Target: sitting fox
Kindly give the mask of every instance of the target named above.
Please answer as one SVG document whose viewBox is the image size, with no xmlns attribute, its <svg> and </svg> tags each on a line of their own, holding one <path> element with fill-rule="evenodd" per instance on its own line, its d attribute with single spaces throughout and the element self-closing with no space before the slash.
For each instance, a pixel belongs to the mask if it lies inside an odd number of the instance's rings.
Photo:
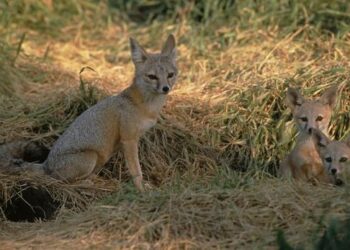
<svg viewBox="0 0 350 250">
<path fill-rule="evenodd" d="M 330 182 L 329 176 L 324 170 L 322 162 L 311 135 L 312 133 L 312 129 L 317 129 L 328 135 L 327 131 L 331 116 L 332 110 L 336 103 L 337 89 L 335 86 L 326 91 L 318 100 L 307 100 L 300 94 L 298 90 L 292 88 L 288 88 L 286 100 L 288 107 L 292 110 L 293 118 L 298 128 L 299 133 L 296 140 L 296 145 L 287 157 L 282 161 L 280 169 L 280 174 L 284 177 L 288 178 L 292 177 L 299 180 Z"/>
<path fill-rule="evenodd" d="M 138 156 L 138 142 L 143 133 L 155 125 L 158 116 L 165 103 L 167 95 L 175 85 L 178 73 L 176 62 L 176 48 L 174 35 L 170 35 L 160 53 L 152 54 L 143 49 L 136 40 L 130 38 L 132 60 L 135 66 L 135 74 L 132 84 L 118 95 L 106 98 L 81 114 L 66 130 L 59 138 L 53 146 L 46 160 L 43 164 L 24 162 L 20 164 L 20 168 L 13 167 L 15 169 L 33 171 L 50 175 L 55 178 L 67 181 L 72 181 L 88 177 L 91 173 L 99 171 L 117 149 L 121 148 L 124 154 L 127 166 L 138 190 L 144 191 L 142 172 Z"/>
<path fill-rule="evenodd" d="M 327 172 L 334 183 L 339 185 L 343 183 L 344 178 L 349 177 L 350 171 L 350 136 L 343 141 L 331 141 L 325 134 L 318 130 L 313 129 L 312 136 L 317 150 L 319 154 L 323 164 L 325 171 Z"/>
</svg>

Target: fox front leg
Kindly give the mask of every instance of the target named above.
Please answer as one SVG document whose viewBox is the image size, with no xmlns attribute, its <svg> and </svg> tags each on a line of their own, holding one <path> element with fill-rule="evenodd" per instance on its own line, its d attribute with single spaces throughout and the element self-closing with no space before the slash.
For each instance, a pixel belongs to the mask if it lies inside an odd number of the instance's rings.
<svg viewBox="0 0 350 250">
<path fill-rule="evenodd" d="M 136 187 L 140 192 L 144 192 L 143 179 L 141 167 L 139 162 L 138 151 L 138 140 L 131 140 L 127 141 L 123 141 L 122 143 L 124 156 L 126 161 L 126 164 L 133 179 L 133 181 Z"/>
</svg>

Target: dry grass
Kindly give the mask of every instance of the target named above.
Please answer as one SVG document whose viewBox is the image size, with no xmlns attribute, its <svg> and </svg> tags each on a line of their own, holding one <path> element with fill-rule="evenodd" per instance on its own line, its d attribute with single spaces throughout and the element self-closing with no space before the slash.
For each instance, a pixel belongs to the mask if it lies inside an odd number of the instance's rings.
<svg viewBox="0 0 350 250">
<path fill-rule="evenodd" d="M 340 86 L 338 102 L 329 132 L 338 140 L 350 133 L 349 79 L 350 35 L 345 33 L 341 38 L 326 34 L 309 25 L 303 25 L 291 31 L 272 25 L 261 28 L 244 28 L 224 25 L 205 34 L 183 18 L 178 25 L 156 22 L 146 27 L 123 21 L 95 28 L 90 23 L 66 24 L 59 29 L 63 36 L 44 36 L 45 32 L 28 29 L 20 19 L 2 48 L 6 53 L 0 57 L 0 75 L 8 84 L 0 86 L 0 142 L 21 138 L 38 141 L 49 147 L 77 115 L 106 95 L 115 94 L 130 83 L 133 72 L 128 45 L 128 37 L 133 34 L 146 48 L 157 49 L 169 32 L 175 33 L 178 41 L 180 76 L 177 87 L 171 94 L 158 123 L 141 141 L 140 156 L 146 179 L 156 187 L 143 195 L 138 194 L 131 184 L 120 152 L 108 163 L 108 169 L 101 176 L 92 178 L 93 185 L 82 183 L 68 184 L 36 177 L 0 175 L 0 200 L 3 204 L 19 191 L 23 182 L 46 189 L 61 205 L 56 219 L 48 222 L 18 223 L 2 220 L 0 226 L 0 241 L 3 248 L 83 248 L 188 249 L 222 248 L 247 249 L 276 248 L 275 237 L 277 229 L 283 229 L 288 239 L 294 244 L 308 245 L 318 228 L 323 229 L 331 218 L 345 219 L 348 215 L 349 203 L 348 187 L 314 186 L 303 183 L 287 183 L 273 177 L 281 159 L 292 145 L 295 134 L 289 113 L 283 103 L 286 87 L 291 86 L 300 87 L 307 96 L 316 96 L 326 88 L 335 84 Z M 79 80 L 79 70 L 86 65 L 92 67 L 96 72 L 85 70 L 82 75 L 87 85 L 82 90 Z M 26 32 L 26 37 L 20 45 L 21 53 L 17 56 L 15 45 L 10 49 L 7 44 L 19 44 L 22 32 Z M 104 13 L 104 5 L 100 4 L 96 11 Z M 87 20 L 91 20 L 91 11 L 87 11 Z"/>
<path fill-rule="evenodd" d="M 78 214 L 73 214 L 66 211 L 61 213 L 54 222 L 20 223 L 3 222 L 2 227 L 1 238 L 3 247 L 30 248 L 63 248 L 70 247 L 103 249 L 108 248 L 164 249 L 195 248 L 199 249 L 208 248 L 252 249 L 275 248 L 275 234 L 277 229 L 284 229 L 289 240 L 295 244 L 303 244 L 313 236 L 317 228 L 323 228 L 330 218 L 346 219 L 349 200 L 348 189 L 338 189 L 328 186 L 321 186 L 317 187 L 306 184 L 296 184 L 286 183 L 276 179 L 266 179 L 248 178 L 238 175 L 230 175 L 231 179 L 224 175 L 216 179 L 208 182 L 199 181 L 195 184 L 186 184 L 181 181 L 174 181 L 165 186 L 141 196 L 136 193 L 134 189 L 127 185 L 111 195 Z M 222 185 L 222 181 L 226 182 L 226 186 Z M 15 240 L 12 239 L 16 233 Z"/>
</svg>

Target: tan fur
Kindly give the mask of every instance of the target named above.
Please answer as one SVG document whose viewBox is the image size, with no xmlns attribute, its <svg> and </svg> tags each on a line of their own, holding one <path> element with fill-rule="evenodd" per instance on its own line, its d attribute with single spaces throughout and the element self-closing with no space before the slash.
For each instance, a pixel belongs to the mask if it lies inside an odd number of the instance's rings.
<svg viewBox="0 0 350 250">
<path fill-rule="evenodd" d="M 323 165 L 310 134 L 301 132 L 303 133 L 298 135 L 296 145 L 290 153 L 284 160 L 281 165 L 281 172 L 282 176 L 299 180 L 309 181 L 314 182 L 314 181 L 329 182 L 329 179 L 327 174 L 323 167 Z"/>
<path fill-rule="evenodd" d="M 343 177 L 348 178 L 350 174 L 350 135 L 346 140 L 342 141 L 333 141 L 329 140 L 325 134 L 318 130 L 313 130 L 312 136 L 316 149 L 318 152 L 323 164 L 324 170 L 328 175 L 332 177 L 333 180 L 339 180 L 343 178 Z"/>
<path fill-rule="evenodd" d="M 294 178 L 298 180 L 329 182 L 330 180 L 328 175 L 324 169 L 323 164 L 311 135 L 312 129 L 318 129 L 327 134 L 327 131 L 331 116 L 332 109 L 335 104 L 337 88 L 329 88 L 318 100 L 307 100 L 295 89 L 289 88 L 287 92 L 287 104 L 292 111 L 294 119 L 299 131 L 296 141 L 296 145 L 287 157 L 282 162 L 280 168 L 280 175 L 289 178 Z"/>
<path fill-rule="evenodd" d="M 59 138 L 52 148 L 47 159 L 41 167 L 45 173 L 62 180 L 71 181 L 88 177 L 91 173 L 99 171 L 117 149 L 122 149 L 125 156 L 127 166 L 136 186 L 141 191 L 145 190 L 142 183 L 142 173 L 138 155 L 138 142 L 143 133 L 153 126 L 166 100 L 166 95 L 175 84 L 177 76 L 175 38 L 170 34 L 160 54 L 151 54 L 146 52 L 134 39 L 130 39 L 132 59 L 135 66 L 135 76 L 132 84 L 118 95 L 110 97 L 89 108 L 76 119 Z M 26 166 L 27 170 L 38 169 L 38 164 L 32 167 Z"/>
</svg>

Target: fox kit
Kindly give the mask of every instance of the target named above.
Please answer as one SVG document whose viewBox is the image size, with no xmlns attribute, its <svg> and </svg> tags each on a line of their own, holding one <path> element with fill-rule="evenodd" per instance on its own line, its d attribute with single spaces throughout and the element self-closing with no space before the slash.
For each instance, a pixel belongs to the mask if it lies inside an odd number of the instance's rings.
<svg viewBox="0 0 350 250">
<path fill-rule="evenodd" d="M 293 115 L 293 118 L 297 126 L 299 133 L 296 140 L 296 145 L 287 157 L 281 162 L 280 174 L 285 177 L 306 180 L 329 182 L 328 175 L 325 173 L 320 156 L 311 137 L 312 129 L 318 129 L 326 135 L 331 116 L 332 110 L 336 103 L 337 89 L 336 87 L 332 87 L 325 92 L 318 100 L 307 100 L 295 89 L 289 88 L 287 92 L 286 103 L 291 110 Z"/>
<path fill-rule="evenodd" d="M 136 40 L 130 38 L 131 54 L 135 69 L 135 74 L 132 84 L 118 95 L 106 98 L 81 114 L 66 130 L 59 138 L 53 146 L 44 164 L 23 163 L 21 169 L 48 174 L 55 178 L 70 181 L 86 178 L 92 173 L 99 171 L 117 149 L 121 148 L 124 154 L 127 166 L 136 186 L 140 191 L 144 190 L 142 173 L 138 155 L 138 142 L 143 133 L 155 125 L 158 116 L 166 100 L 167 95 L 175 85 L 177 76 L 175 38 L 170 34 L 160 53 L 152 54 L 143 49 Z"/>
<path fill-rule="evenodd" d="M 343 141 L 333 141 L 329 140 L 325 134 L 320 131 L 315 129 L 312 133 L 312 137 L 323 164 L 325 170 L 335 184 L 342 184 L 343 177 L 349 177 L 350 171 L 350 136 Z"/>
</svg>

